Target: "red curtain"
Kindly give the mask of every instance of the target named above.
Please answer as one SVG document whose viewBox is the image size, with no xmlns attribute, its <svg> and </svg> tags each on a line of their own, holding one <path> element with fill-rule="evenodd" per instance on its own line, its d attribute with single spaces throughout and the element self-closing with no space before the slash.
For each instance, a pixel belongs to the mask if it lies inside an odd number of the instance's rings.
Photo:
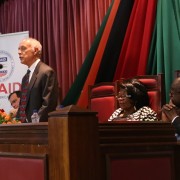
<svg viewBox="0 0 180 180">
<path fill-rule="evenodd" d="M 154 23 L 156 15 L 156 10 L 157 0 L 150 0 L 146 1 L 142 0 L 135 0 L 133 8 L 129 22 L 127 30 L 123 44 L 118 62 L 118 63 L 114 77 L 114 81 L 123 78 L 129 78 L 138 75 L 142 75 L 146 74 L 146 67 L 149 53 L 149 49 L 151 41 L 152 34 L 154 26 Z"/>
<path fill-rule="evenodd" d="M 7 33 L 11 33 L 23 31 L 29 31 L 30 36 L 36 38 L 42 43 L 43 47 L 43 54 L 42 61 L 48 64 L 56 70 L 57 72 L 59 84 L 62 90 L 62 98 L 65 96 L 73 82 L 90 48 L 96 34 L 100 26 L 108 8 L 112 0 L 79 0 L 81 1 L 73 0 L 6 0 L 5 2 L 0 4 L 0 32 L 4 34 Z"/>
</svg>

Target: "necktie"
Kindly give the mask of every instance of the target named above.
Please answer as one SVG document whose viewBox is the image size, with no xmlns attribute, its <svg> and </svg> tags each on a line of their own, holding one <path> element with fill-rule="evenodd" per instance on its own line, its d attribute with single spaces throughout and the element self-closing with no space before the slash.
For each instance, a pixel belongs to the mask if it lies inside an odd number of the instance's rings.
<svg viewBox="0 0 180 180">
<path fill-rule="evenodd" d="M 30 71 L 28 68 L 27 72 L 24 77 L 22 81 L 21 96 L 20 104 L 19 108 L 20 108 L 19 114 L 21 122 L 25 122 L 26 121 L 26 117 L 25 110 L 27 102 L 27 93 L 29 82 L 29 77 Z"/>
</svg>

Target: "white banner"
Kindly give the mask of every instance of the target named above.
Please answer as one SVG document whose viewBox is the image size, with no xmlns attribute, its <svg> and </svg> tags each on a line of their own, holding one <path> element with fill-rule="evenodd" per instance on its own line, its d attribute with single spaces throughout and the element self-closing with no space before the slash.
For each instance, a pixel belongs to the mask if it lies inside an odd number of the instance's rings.
<svg viewBox="0 0 180 180">
<path fill-rule="evenodd" d="M 26 72 L 28 67 L 22 64 L 21 63 L 18 54 L 18 47 L 21 40 L 25 38 L 29 37 L 29 33 L 30 32 L 26 31 L 24 32 L 12 33 L 8 34 L 4 34 L 0 35 L 0 109 L 4 109 L 8 114 L 12 108 L 9 101 L 8 102 L 8 97 L 10 93 L 16 90 L 20 90 L 21 86 L 21 81 L 23 76 Z"/>
</svg>

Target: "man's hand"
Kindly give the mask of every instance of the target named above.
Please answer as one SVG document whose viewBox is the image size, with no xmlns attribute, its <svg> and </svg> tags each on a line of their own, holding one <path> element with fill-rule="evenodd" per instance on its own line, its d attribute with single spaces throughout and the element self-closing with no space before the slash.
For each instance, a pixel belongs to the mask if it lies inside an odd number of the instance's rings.
<svg viewBox="0 0 180 180">
<path fill-rule="evenodd" d="M 17 114 L 18 109 L 11 109 L 10 112 L 9 112 L 12 118 L 15 118 Z"/>
<path fill-rule="evenodd" d="M 169 121 L 171 121 L 178 115 L 176 111 L 176 106 L 173 104 L 165 104 L 162 108 L 162 112 L 165 114 Z"/>
</svg>

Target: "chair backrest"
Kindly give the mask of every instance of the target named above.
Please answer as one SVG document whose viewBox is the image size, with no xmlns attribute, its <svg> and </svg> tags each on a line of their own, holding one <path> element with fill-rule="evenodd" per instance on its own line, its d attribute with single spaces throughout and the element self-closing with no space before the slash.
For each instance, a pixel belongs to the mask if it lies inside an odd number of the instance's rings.
<svg viewBox="0 0 180 180">
<path fill-rule="evenodd" d="M 119 85 L 118 87 L 119 81 L 114 81 L 116 82 L 102 82 L 94 85 L 90 85 L 89 87 L 88 102 L 88 107 L 90 110 L 98 112 L 97 116 L 98 116 L 99 123 L 107 122 L 112 113 L 117 109 L 118 105 L 117 99 L 116 98 L 116 94 L 117 96 Z"/>
<path fill-rule="evenodd" d="M 146 87 L 148 92 L 150 103 L 150 107 L 159 114 L 159 113 L 161 109 L 162 105 L 164 105 L 166 101 L 165 90 L 165 81 L 164 74 L 160 73 L 162 74 L 152 75 L 147 75 L 139 76 L 135 76 L 135 78 L 140 80 Z"/>
</svg>

